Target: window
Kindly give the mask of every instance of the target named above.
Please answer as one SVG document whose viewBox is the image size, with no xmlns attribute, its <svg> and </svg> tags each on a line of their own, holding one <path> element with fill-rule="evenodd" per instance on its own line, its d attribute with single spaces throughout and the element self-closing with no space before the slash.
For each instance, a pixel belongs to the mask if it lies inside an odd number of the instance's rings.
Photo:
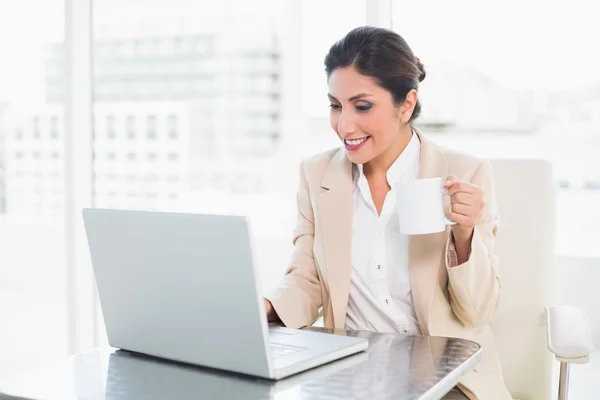
<svg viewBox="0 0 600 400">
<path fill-rule="evenodd" d="M 148 116 L 147 115 L 147 119 L 146 123 L 147 127 L 147 133 L 148 139 L 156 139 L 157 137 L 157 120 L 156 116 L 152 115 Z"/>
<path fill-rule="evenodd" d="M 147 156 L 147 160 L 153 162 L 151 161 L 156 161 L 157 157 L 157 154 L 155 153 L 148 153 Z"/>
<path fill-rule="evenodd" d="M 58 79 L 54 67 L 63 55 L 48 50 L 54 47 L 64 48 L 64 0 L 33 0 L 25 2 L 3 3 L 0 7 L 0 98 L 0 124 L 7 134 L 0 142 L 0 165 L 4 165 L 5 179 L 0 178 L 0 213 L 5 212 L 0 218 L 0 313 L 2 317 L 0 333 L 0 380 L 23 373 L 67 354 L 67 328 L 65 283 L 67 275 L 65 264 L 64 188 L 64 173 L 54 180 L 51 175 L 52 167 L 45 162 L 29 162 L 35 159 L 45 160 L 55 150 L 63 148 L 60 138 L 60 116 L 65 112 L 61 98 L 65 91 L 64 79 Z"/>
<path fill-rule="evenodd" d="M 111 115 L 106 117 L 106 130 L 107 138 L 109 139 L 113 139 L 116 137 L 115 126 L 115 117 Z"/>
<path fill-rule="evenodd" d="M 135 161 L 137 157 L 136 153 L 130 152 L 128 153 L 127 154 L 127 160 L 130 161 Z"/>
<path fill-rule="evenodd" d="M 159 179 L 157 174 L 149 174 L 145 176 L 144 181 L 149 183 L 153 183 L 158 182 Z"/>
<path fill-rule="evenodd" d="M 58 121 L 58 117 L 54 116 L 52 116 L 50 120 L 50 135 L 52 139 L 58 139 L 59 133 Z"/>
<path fill-rule="evenodd" d="M 173 139 L 171 140 L 177 139 L 178 135 L 178 119 L 176 115 L 169 115 L 168 118 L 168 124 L 167 122 L 168 128 L 167 126 L 168 131 L 168 135 L 169 139 Z"/>
<path fill-rule="evenodd" d="M 33 128 L 32 126 L 33 135 L 34 139 L 39 139 L 41 138 L 40 117 L 36 116 L 33 119 Z"/>
<path fill-rule="evenodd" d="M 108 152 L 107 155 L 107 159 L 111 161 L 115 160 L 116 158 L 116 154 L 113 152 Z"/>
<path fill-rule="evenodd" d="M 136 134 L 135 129 L 135 117 L 131 115 L 128 115 L 126 119 L 126 132 L 127 138 L 131 140 L 135 138 Z"/>
<path fill-rule="evenodd" d="M 178 160 L 178 154 L 174 153 L 169 153 L 168 155 L 168 159 L 169 161 L 173 161 L 173 162 Z"/>
</svg>

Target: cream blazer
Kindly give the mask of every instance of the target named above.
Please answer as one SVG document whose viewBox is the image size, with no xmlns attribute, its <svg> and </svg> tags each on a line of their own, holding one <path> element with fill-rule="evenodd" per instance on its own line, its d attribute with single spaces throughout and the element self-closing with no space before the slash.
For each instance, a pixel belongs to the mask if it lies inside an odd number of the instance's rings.
<svg viewBox="0 0 600 400">
<path fill-rule="evenodd" d="M 495 199 L 493 173 L 490 162 L 438 146 L 415 128 L 421 142 L 419 178 L 456 176 L 459 180 L 471 182 L 485 190 L 486 202 L 483 216 L 475 227 L 469 260 L 455 268 L 447 268 L 447 251 L 450 235 L 450 228 L 441 233 L 411 236 L 409 246 L 409 277 L 417 321 L 423 334 L 427 335 L 466 338 L 482 345 L 483 359 L 475 368 L 461 379 L 459 386 L 470 399 L 511 399 L 505 385 L 492 331 L 488 324 L 499 304 L 501 284 L 498 274 L 498 260 L 493 251 L 499 221 Z M 266 296 L 285 325 L 296 328 L 311 325 L 318 317 L 318 310 L 322 307 L 325 327 L 343 329 L 347 310 L 351 271 L 352 188 L 352 166 L 342 147 L 312 156 L 301 163 L 297 199 L 298 217 L 293 236 L 294 250 L 285 275 L 280 284 Z M 448 196 L 444 196 L 446 209 L 450 208 Z"/>
</svg>

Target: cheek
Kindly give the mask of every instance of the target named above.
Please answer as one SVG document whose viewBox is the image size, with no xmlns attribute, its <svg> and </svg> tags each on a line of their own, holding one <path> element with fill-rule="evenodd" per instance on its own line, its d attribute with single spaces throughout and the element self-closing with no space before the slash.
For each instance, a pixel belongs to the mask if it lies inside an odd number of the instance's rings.
<svg viewBox="0 0 600 400">
<path fill-rule="evenodd" d="M 360 130 L 370 135 L 375 139 L 381 138 L 387 134 L 387 130 L 384 123 L 385 119 L 375 113 L 369 113 L 362 116 L 361 117 L 358 122 Z"/>
</svg>

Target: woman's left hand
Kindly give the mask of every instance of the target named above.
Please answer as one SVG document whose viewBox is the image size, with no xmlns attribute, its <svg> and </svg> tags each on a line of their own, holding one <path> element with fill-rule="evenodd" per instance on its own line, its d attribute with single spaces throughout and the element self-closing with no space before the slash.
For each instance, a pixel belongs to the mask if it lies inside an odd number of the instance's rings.
<svg viewBox="0 0 600 400">
<path fill-rule="evenodd" d="M 482 216 L 485 205 L 484 192 L 480 187 L 466 182 L 460 182 L 456 176 L 448 176 L 443 186 L 448 189 L 448 194 L 451 198 L 451 211 L 448 218 L 457 224 L 452 226 L 453 234 L 463 239 L 469 239 L 473 232 L 475 226 Z"/>
</svg>

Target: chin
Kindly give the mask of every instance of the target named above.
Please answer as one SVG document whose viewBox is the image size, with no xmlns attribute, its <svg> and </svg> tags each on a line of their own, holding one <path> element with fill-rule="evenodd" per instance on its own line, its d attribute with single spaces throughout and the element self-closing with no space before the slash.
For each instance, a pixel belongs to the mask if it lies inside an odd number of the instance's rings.
<svg viewBox="0 0 600 400">
<path fill-rule="evenodd" d="M 349 151 L 345 151 L 347 157 L 352 163 L 357 164 L 364 164 L 368 162 L 373 158 L 370 156 L 359 151 Z"/>
</svg>

